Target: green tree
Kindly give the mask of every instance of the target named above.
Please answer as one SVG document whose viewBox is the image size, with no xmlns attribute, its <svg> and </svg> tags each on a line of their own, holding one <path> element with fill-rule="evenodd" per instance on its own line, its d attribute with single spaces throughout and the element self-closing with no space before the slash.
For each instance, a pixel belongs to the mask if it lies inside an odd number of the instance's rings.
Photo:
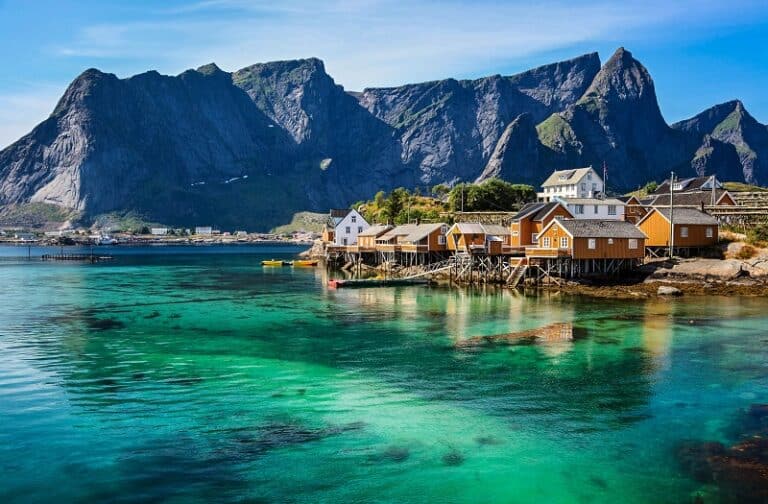
<svg viewBox="0 0 768 504">
<path fill-rule="evenodd" d="M 535 200 L 536 195 L 533 186 L 518 184 L 513 184 L 497 179 L 491 179 L 481 184 L 460 184 L 453 188 L 449 194 L 449 205 L 452 211 L 461 211 L 463 199 L 463 211 L 514 211 L 525 203 Z"/>
<path fill-rule="evenodd" d="M 442 199 L 450 192 L 450 188 L 445 184 L 438 184 L 433 186 L 431 190 L 432 195 L 436 198 Z"/>
<path fill-rule="evenodd" d="M 646 184 L 642 189 L 642 191 L 646 194 L 650 194 L 657 190 L 658 186 L 658 182 L 652 181 Z"/>
</svg>

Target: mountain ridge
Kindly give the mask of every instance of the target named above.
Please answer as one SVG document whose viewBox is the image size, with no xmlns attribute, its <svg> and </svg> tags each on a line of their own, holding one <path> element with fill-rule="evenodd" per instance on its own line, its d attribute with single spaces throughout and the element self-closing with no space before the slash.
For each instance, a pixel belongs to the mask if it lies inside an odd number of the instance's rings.
<svg viewBox="0 0 768 504">
<path fill-rule="evenodd" d="M 449 79 L 348 92 L 330 76 L 319 58 L 256 63 L 230 73 L 211 63 L 167 77 L 153 70 L 122 79 L 94 68 L 86 69 L 68 86 L 50 116 L 17 141 L 0 151 L 0 206 L 44 202 L 79 211 L 85 220 L 103 213 L 132 210 L 148 215 L 153 221 L 184 225 L 214 222 L 220 225 L 266 229 L 287 221 L 294 212 L 305 210 L 322 211 L 401 186 L 410 188 L 499 177 L 515 182 L 539 184 L 551 170 L 607 162 L 610 184 L 614 190 L 631 189 L 649 180 L 665 178 L 669 170 L 691 175 L 715 173 L 752 183 L 768 183 L 768 128 L 755 120 L 738 100 L 714 106 L 689 119 L 668 126 L 659 109 L 651 73 L 628 51 L 621 47 L 602 65 L 596 52 L 508 76 L 493 75 L 477 79 Z"/>
</svg>

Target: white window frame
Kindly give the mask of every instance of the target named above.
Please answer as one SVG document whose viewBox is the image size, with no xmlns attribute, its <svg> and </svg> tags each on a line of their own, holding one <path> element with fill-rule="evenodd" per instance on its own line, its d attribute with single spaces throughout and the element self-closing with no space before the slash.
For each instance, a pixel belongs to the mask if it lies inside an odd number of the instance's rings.
<svg viewBox="0 0 768 504">
<path fill-rule="evenodd" d="M 348 240 L 345 236 L 342 241 L 343 245 L 346 246 L 348 245 Z"/>
<path fill-rule="evenodd" d="M 350 226 L 346 226 L 345 228 L 345 232 L 346 234 L 350 234 L 351 233 L 351 229 Z"/>
<path fill-rule="evenodd" d="M 714 234 L 713 228 L 711 226 L 706 228 L 706 237 L 709 238 L 713 238 Z"/>
<path fill-rule="evenodd" d="M 607 209 L 608 215 L 614 215 L 614 217 L 617 213 L 617 206 L 615 205 L 608 205 Z"/>
<path fill-rule="evenodd" d="M 575 205 L 575 213 L 581 215 L 585 214 L 584 213 L 584 205 L 582 204 L 577 204 L 579 205 Z"/>
<path fill-rule="evenodd" d="M 545 248 L 550 248 L 551 244 L 551 242 L 550 237 L 546 236 L 542 238 L 542 247 Z"/>
<path fill-rule="evenodd" d="M 597 249 L 596 248 L 596 239 L 594 238 L 588 238 L 588 244 L 587 242 L 588 248 L 588 249 L 593 250 Z"/>
<path fill-rule="evenodd" d="M 517 231 L 511 231 L 511 236 L 515 237 L 519 236 L 519 232 Z"/>
<path fill-rule="evenodd" d="M 563 235 L 560 239 L 560 248 L 565 249 L 569 248 L 568 247 L 568 237 L 564 236 Z"/>
<path fill-rule="evenodd" d="M 614 243 L 614 239 L 612 238 L 608 238 L 608 245 L 613 245 Z"/>
<path fill-rule="evenodd" d="M 531 236 L 531 241 L 533 244 L 537 244 L 538 242 L 538 233 L 532 233 Z"/>
<path fill-rule="evenodd" d="M 356 215 L 352 215 L 351 217 L 351 221 L 352 223 L 356 223 Z"/>
<path fill-rule="evenodd" d="M 357 231 L 358 229 L 358 233 L 362 233 L 363 232 L 363 228 L 362 226 L 358 226 Z"/>
<path fill-rule="evenodd" d="M 446 245 L 446 237 L 444 234 L 440 234 L 439 236 L 438 234 L 437 241 L 438 245 Z"/>
<path fill-rule="evenodd" d="M 638 240 L 636 239 L 629 239 L 628 242 L 628 248 L 631 249 L 637 249 L 638 247 Z"/>
<path fill-rule="evenodd" d="M 680 229 L 680 236 L 683 238 L 687 238 L 689 235 L 689 230 L 687 226 L 681 226 Z"/>
</svg>

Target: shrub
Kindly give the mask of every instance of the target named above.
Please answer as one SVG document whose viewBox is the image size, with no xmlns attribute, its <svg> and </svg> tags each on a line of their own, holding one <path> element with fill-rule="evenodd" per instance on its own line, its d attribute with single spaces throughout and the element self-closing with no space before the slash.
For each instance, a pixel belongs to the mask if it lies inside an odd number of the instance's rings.
<svg viewBox="0 0 768 504">
<path fill-rule="evenodd" d="M 768 242 L 768 224 L 759 224 L 747 230 L 746 239 L 747 243 L 754 245 L 760 245 L 764 243 Z"/>
<path fill-rule="evenodd" d="M 744 245 L 738 252 L 735 256 L 738 259 L 744 260 L 751 259 L 756 253 L 755 248 L 749 245 Z"/>
</svg>

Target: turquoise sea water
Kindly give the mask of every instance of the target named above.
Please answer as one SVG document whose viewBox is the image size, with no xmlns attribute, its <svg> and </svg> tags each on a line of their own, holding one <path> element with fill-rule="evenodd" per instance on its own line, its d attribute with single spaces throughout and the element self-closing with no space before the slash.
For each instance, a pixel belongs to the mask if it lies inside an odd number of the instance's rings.
<svg viewBox="0 0 768 504">
<path fill-rule="evenodd" d="M 261 268 L 261 258 L 292 258 L 299 249 L 284 247 L 109 249 L 117 260 L 99 265 L 59 264 L 14 258 L 28 249 L 0 248 L 0 501 L 5 502 L 430 502 L 689 502 L 697 493 L 711 499 L 716 489 L 695 481 L 678 467 L 674 448 L 685 439 L 732 441 L 734 420 L 751 404 L 768 402 L 768 303 L 765 299 L 712 298 L 641 302 L 582 299 L 555 295 L 524 296 L 505 291 L 474 291 L 417 287 L 335 291 L 327 289 L 322 269 Z M 466 338 L 527 330 L 556 323 L 572 328 L 575 338 L 473 348 L 460 346 Z"/>
</svg>

